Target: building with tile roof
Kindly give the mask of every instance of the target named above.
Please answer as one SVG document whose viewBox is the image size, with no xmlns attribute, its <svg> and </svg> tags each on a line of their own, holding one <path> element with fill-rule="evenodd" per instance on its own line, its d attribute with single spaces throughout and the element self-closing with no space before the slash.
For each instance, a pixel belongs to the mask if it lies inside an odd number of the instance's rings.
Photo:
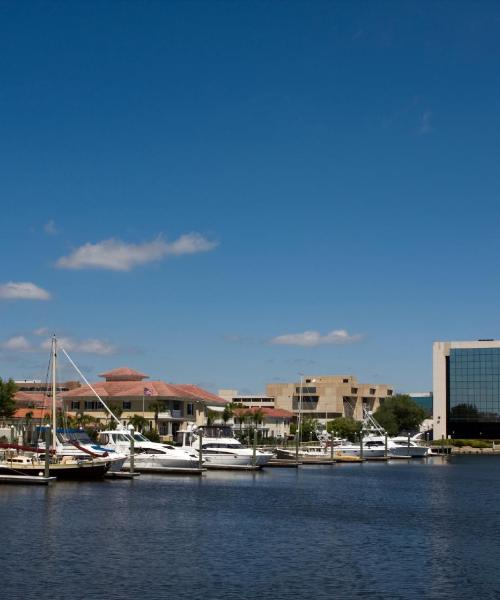
<svg viewBox="0 0 500 600">
<path fill-rule="evenodd" d="M 134 415 L 141 415 L 148 421 L 151 429 L 156 428 L 160 435 L 168 439 L 175 437 L 178 430 L 189 423 L 206 424 L 206 415 L 210 406 L 223 407 L 226 401 L 218 396 L 195 385 L 189 384 L 174 384 L 159 380 L 149 380 L 149 376 L 127 367 L 123 367 L 100 374 L 105 380 L 90 384 L 97 393 L 119 417 L 125 426 Z M 86 413 L 103 422 L 109 422 L 109 417 L 92 390 L 86 385 L 61 394 L 68 414 Z"/>
</svg>

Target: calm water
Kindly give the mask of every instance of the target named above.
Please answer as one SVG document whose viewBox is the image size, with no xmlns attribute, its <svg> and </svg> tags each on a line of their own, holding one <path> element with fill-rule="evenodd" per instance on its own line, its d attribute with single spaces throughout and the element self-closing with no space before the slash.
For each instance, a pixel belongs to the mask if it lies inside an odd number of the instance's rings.
<svg viewBox="0 0 500 600">
<path fill-rule="evenodd" d="M 117 599 L 261 600 L 346 598 L 393 599 L 499 599 L 500 595 L 500 457 L 460 457 L 447 462 L 437 457 L 430 462 L 305 467 L 299 470 L 269 469 L 258 474 L 211 472 L 202 478 L 142 476 L 137 481 L 108 481 L 92 483 L 59 483 L 50 488 L 0 486 L 0 572 L 2 587 L 0 598 L 16 599 L 112 600 Z"/>
</svg>

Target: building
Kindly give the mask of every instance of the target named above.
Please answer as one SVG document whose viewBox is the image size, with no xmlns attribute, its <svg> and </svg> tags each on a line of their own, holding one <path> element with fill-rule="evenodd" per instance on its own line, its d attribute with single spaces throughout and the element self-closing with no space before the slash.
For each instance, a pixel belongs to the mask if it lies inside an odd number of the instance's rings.
<svg viewBox="0 0 500 600">
<path fill-rule="evenodd" d="M 302 378 L 302 387 L 300 382 L 290 383 L 275 383 L 266 385 L 266 397 L 274 397 L 274 407 L 290 411 L 297 415 L 301 404 L 301 412 L 303 417 L 310 417 L 323 422 L 339 417 L 352 417 L 358 420 L 363 419 L 363 408 L 373 411 L 377 409 L 386 397 L 393 395 L 393 386 L 385 384 L 369 384 L 359 383 L 356 378 L 351 375 L 336 375 L 334 376 L 308 376 Z"/>
<path fill-rule="evenodd" d="M 219 408 L 225 404 L 223 399 L 195 385 L 179 384 L 172 384 L 162 381 L 146 381 L 150 376 L 129 368 L 118 368 L 99 375 L 106 380 L 91 385 L 108 406 L 115 411 L 125 426 L 134 415 L 143 416 L 149 423 L 150 428 L 156 427 L 160 435 L 169 439 L 174 438 L 178 430 L 189 423 L 205 424 L 206 414 L 212 407 Z M 85 386 L 67 391 L 62 394 L 67 413 L 74 416 L 78 413 L 90 415 L 103 423 L 109 421 L 109 416 L 100 402 L 89 387 Z"/>
<path fill-rule="evenodd" d="M 408 394 L 413 401 L 420 406 L 426 411 L 427 416 L 432 416 L 433 406 L 433 396 L 432 392 L 419 392 L 417 393 L 410 393 Z"/>
<path fill-rule="evenodd" d="M 219 396 L 229 403 L 241 404 L 247 407 L 264 407 L 273 408 L 275 399 L 271 396 L 261 395 L 257 394 L 251 395 L 242 395 L 238 393 L 238 390 L 230 389 L 221 389 L 217 392 Z"/>
<path fill-rule="evenodd" d="M 500 437 L 500 340 L 480 340 L 476 341 L 435 342 L 433 346 L 433 395 L 434 439 L 441 439 L 445 437 L 479 439 Z"/>
</svg>

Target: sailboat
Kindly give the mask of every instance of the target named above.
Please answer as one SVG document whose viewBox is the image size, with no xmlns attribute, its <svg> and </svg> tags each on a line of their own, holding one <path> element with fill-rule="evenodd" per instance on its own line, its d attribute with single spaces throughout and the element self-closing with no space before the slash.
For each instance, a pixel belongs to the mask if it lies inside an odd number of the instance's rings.
<svg viewBox="0 0 500 600">
<path fill-rule="evenodd" d="M 46 451 L 50 453 L 50 458 L 48 466 L 50 476 L 54 476 L 60 479 L 85 480 L 102 478 L 112 465 L 113 461 L 107 453 L 100 456 L 92 455 L 83 451 L 81 455 L 72 456 L 68 455 L 61 456 L 56 453 L 58 444 L 57 435 L 56 408 L 56 387 L 57 339 L 53 335 L 51 348 L 52 384 L 51 420 L 51 440 L 49 440 L 48 448 L 40 448 L 10 444 L 0 444 L 0 474 L 37 475 L 44 476 L 45 458 Z"/>
</svg>

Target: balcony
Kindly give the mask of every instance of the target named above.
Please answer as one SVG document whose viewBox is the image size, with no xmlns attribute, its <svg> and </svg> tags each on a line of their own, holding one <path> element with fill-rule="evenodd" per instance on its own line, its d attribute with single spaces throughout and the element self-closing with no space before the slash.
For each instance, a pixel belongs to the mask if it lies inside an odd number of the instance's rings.
<svg viewBox="0 0 500 600">
<path fill-rule="evenodd" d="M 158 419 L 172 419 L 181 418 L 183 417 L 182 410 L 167 410 L 158 413 Z"/>
</svg>

